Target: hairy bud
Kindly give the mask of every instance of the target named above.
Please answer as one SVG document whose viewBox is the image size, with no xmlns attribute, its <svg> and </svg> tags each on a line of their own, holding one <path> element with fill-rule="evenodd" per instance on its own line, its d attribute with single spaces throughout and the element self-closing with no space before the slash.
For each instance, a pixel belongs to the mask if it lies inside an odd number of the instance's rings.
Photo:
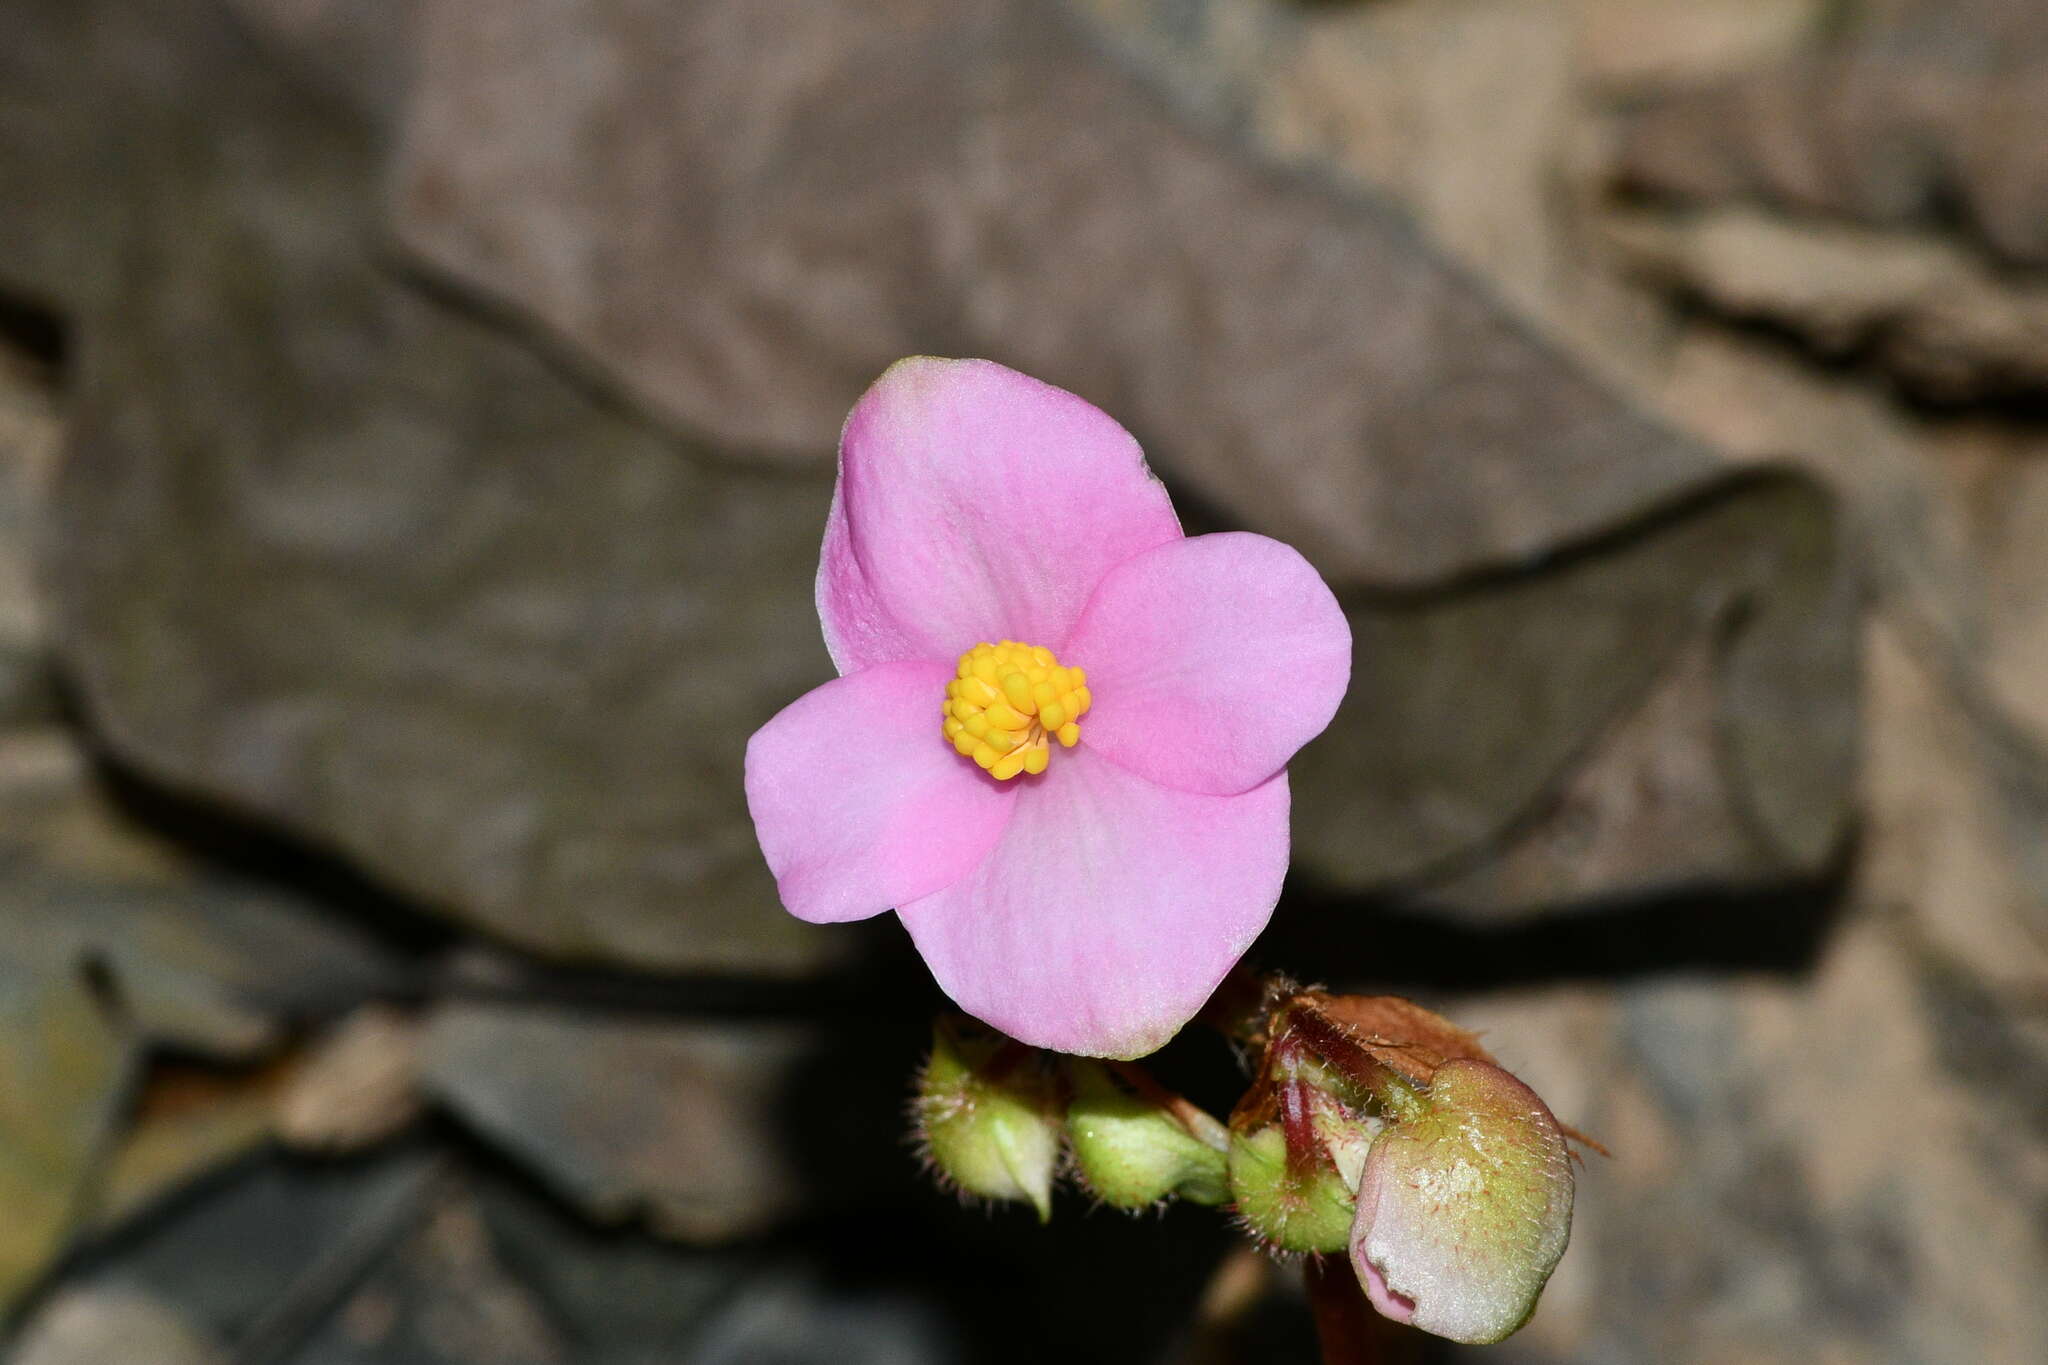
<svg viewBox="0 0 2048 1365">
<path fill-rule="evenodd" d="M 1305 1079 L 1288 1079 L 1273 1087 L 1274 1122 L 1233 1133 L 1229 1158 L 1230 1185 L 1240 1220 L 1271 1248 L 1291 1252 L 1333 1252 L 1345 1249 L 1353 1222 L 1354 1192 L 1380 1120 L 1357 1111 L 1335 1094 Z"/>
<path fill-rule="evenodd" d="M 1189 1106 L 1171 1107 L 1156 1096 L 1130 1093 L 1101 1063 L 1075 1058 L 1067 1068 L 1072 1090 L 1066 1121 L 1077 1174 L 1085 1186 L 1104 1203 L 1122 1209 L 1146 1208 L 1173 1196 L 1206 1205 L 1222 1204 L 1230 1198 L 1226 1167 L 1227 1130 L 1215 1119 Z"/>
<path fill-rule="evenodd" d="M 929 1163 L 948 1183 L 965 1194 L 993 1200 L 1030 1203 L 1042 1222 L 1050 1220 L 1052 1182 L 1058 1164 L 1061 1138 L 1056 1089 L 1038 1053 L 1010 1040 L 948 1018 L 935 1022 L 932 1052 L 920 1076 L 913 1111 L 921 1146 Z"/>
</svg>

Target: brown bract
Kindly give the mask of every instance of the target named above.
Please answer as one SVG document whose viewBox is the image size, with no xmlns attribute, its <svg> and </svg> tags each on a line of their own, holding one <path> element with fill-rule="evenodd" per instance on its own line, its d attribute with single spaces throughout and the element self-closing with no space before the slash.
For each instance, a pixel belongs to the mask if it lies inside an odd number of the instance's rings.
<svg viewBox="0 0 2048 1365">
<path fill-rule="evenodd" d="M 1296 998 L 1342 1026 L 1369 1056 L 1413 1083 L 1427 1086 L 1442 1063 L 1458 1057 L 1496 1063 L 1496 1059 L 1480 1044 L 1478 1035 L 1403 997 L 1391 996 L 1334 995 L 1313 991 Z"/>
</svg>

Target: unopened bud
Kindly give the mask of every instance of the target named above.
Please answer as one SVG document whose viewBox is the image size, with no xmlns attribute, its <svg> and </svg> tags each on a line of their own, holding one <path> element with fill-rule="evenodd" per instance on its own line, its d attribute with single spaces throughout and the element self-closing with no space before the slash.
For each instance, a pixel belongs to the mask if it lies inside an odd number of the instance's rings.
<svg viewBox="0 0 2048 1365">
<path fill-rule="evenodd" d="M 1219 1205 L 1230 1199 L 1225 1153 L 1228 1134 L 1221 1123 L 1198 1110 L 1172 1111 L 1154 1099 L 1130 1093 L 1100 1063 L 1076 1058 L 1069 1067 L 1072 1094 L 1066 1122 L 1078 1174 L 1087 1188 L 1107 1205 L 1124 1209 L 1147 1208 L 1173 1196 L 1206 1205 Z"/>
<path fill-rule="evenodd" d="M 1562 1130 L 1541 1098 L 1511 1075 L 1486 1062 L 1454 1058 L 1437 1067 L 1420 1108 L 1377 1137 L 1366 1158 L 1350 1245 L 1354 1269 L 1373 1304 L 1383 1315 L 1457 1342 L 1482 1345 L 1506 1338 L 1526 1321 L 1568 1241 L 1575 1184 Z"/>
<path fill-rule="evenodd" d="M 997 1035 L 969 1032 L 951 1020 L 939 1020 L 934 1027 L 933 1050 L 920 1077 L 913 1111 L 925 1157 L 946 1181 L 965 1194 L 994 1200 L 1030 1203 L 1043 1221 L 1050 1221 L 1052 1180 L 1059 1160 L 1060 1134 L 1055 1087 L 1037 1056 L 1022 1045 Z"/>
<path fill-rule="evenodd" d="M 1347 1247 L 1354 1218 L 1354 1192 L 1380 1120 L 1357 1112 L 1330 1092 L 1302 1080 L 1290 1080 L 1278 1086 L 1279 1121 L 1232 1137 L 1228 1166 L 1231 1189 L 1241 1221 L 1271 1248 L 1291 1252 L 1336 1252 Z"/>
</svg>

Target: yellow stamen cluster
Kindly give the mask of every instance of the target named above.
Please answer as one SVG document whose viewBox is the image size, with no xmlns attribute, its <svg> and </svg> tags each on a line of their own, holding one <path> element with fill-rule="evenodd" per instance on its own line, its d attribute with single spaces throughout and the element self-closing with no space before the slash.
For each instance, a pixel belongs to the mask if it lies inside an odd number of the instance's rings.
<svg viewBox="0 0 2048 1365">
<path fill-rule="evenodd" d="M 1050 737 L 1069 749 L 1079 740 L 1078 720 L 1093 705 L 1083 669 L 1062 666 L 1048 649 L 1005 640 L 999 644 L 982 643 L 962 655 L 942 708 L 944 737 L 961 755 L 969 757 L 998 780 L 1008 780 L 1022 773 L 1041 774 L 1049 764 Z"/>
</svg>

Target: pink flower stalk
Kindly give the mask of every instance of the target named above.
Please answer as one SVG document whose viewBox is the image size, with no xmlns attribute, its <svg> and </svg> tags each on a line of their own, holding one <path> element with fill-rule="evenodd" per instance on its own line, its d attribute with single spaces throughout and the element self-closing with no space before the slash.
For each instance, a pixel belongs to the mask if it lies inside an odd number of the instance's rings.
<svg viewBox="0 0 2048 1365">
<path fill-rule="evenodd" d="M 1187 538 L 1130 434 L 1082 399 L 990 362 L 914 357 L 894 364 L 857 403 L 846 422 L 816 588 L 825 641 L 840 675 L 789 705 L 749 741 L 746 792 L 762 849 L 788 911 L 812 923 L 861 919 L 894 907 L 941 987 L 963 1009 L 1021 1042 L 1065 1052 L 1130 1059 L 1157 1049 L 1191 1018 L 1270 918 L 1289 858 L 1287 760 L 1328 724 L 1349 682 L 1350 630 L 1330 590 L 1296 550 L 1243 532 Z"/>
</svg>

